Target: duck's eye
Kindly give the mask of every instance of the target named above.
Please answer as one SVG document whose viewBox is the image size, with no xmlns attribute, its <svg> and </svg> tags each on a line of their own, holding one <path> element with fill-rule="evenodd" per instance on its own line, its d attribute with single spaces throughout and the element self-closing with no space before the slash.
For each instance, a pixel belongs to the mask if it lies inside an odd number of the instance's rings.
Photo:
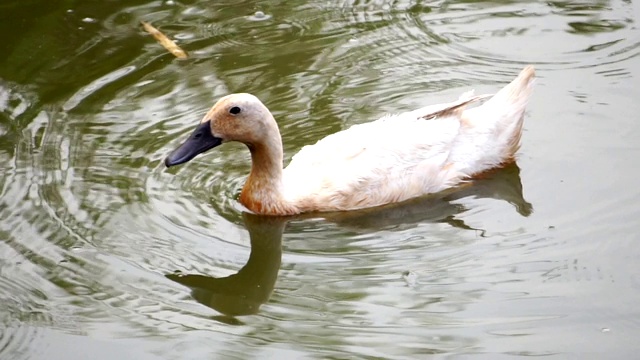
<svg viewBox="0 0 640 360">
<path fill-rule="evenodd" d="M 229 111 L 231 114 L 236 115 L 240 113 L 241 111 L 240 107 L 234 106 L 235 107 L 231 107 Z"/>
</svg>

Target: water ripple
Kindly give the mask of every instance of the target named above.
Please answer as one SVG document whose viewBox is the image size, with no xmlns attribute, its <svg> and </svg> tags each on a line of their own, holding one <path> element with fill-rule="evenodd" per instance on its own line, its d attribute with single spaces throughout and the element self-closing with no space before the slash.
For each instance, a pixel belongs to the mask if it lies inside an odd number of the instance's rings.
<svg viewBox="0 0 640 360">
<path fill-rule="evenodd" d="M 631 2 L 418 2 L 402 1 L 268 2 L 155 2 L 102 11 L 110 2 L 63 9 L 64 16 L 45 15 L 20 46 L 13 46 L 0 67 L 0 157 L 2 170 L 0 198 L 0 301 L 3 305 L 0 357 L 28 358 L 56 337 L 48 333 L 80 335 L 77 339 L 135 339 L 167 358 L 208 357 L 212 354 L 246 357 L 360 356 L 409 358 L 418 355 L 445 353 L 542 355 L 562 352 L 567 343 L 588 340 L 616 354 L 612 333 L 622 340 L 638 326 L 633 295 L 640 289 L 633 249 L 638 197 L 629 168 L 637 152 L 635 121 L 615 109 L 635 110 L 631 84 L 640 45 Z M 289 222 L 275 257 L 255 262 L 255 242 L 237 199 L 251 162 L 244 146 L 227 144 L 179 168 L 165 169 L 162 159 L 185 138 L 215 100 L 231 92 L 253 92 L 271 109 L 282 130 L 286 162 L 300 147 L 354 124 L 372 120 L 384 114 L 448 100 L 475 86 L 478 91 L 495 91 L 528 62 L 540 69 L 538 101 L 528 115 L 520 167 L 514 165 L 494 173 L 470 187 L 381 210 L 294 218 Z M 253 279 L 271 271 L 271 283 L 249 282 L 262 288 L 254 315 L 236 319 L 226 316 L 214 299 L 175 280 L 190 274 L 223 281 L 237 279 L 243 268 Z M 151 21 L 191 53 L 188 61 L 177 61 L 140 28 L 139 19 Z M 561 94 L 569 104 L 556 105 Z"/>
</svg>

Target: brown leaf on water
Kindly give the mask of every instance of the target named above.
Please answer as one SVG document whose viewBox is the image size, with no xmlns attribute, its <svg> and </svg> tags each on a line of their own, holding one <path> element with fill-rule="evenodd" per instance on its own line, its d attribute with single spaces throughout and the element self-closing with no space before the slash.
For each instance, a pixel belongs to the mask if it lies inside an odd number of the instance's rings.
<svg viewBox="0 0 640 360">
<path fill-rule="evenodd" d="M 158 42 L 166 49 L 175 56 L 180 59 L 187 59 L 187 53 L 178 46 L 175 42 L 170 39 L 157 29 L 147 22 L 141 21 L 141 23 L 146 31 L 153 35 Z"/>
</svg>

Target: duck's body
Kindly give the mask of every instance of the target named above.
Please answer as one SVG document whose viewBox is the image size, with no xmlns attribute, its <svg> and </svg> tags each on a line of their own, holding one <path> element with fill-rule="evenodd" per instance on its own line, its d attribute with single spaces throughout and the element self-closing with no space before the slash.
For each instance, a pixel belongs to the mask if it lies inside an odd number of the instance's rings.
<svg viewBox="0 0 640 360">
<path fill-rule="evenodd" d="M 252 154 L 252 169 L 240 197 L 240 202 L 254 213 L 273 215 L 290 215 L 304 212 L 353 210 L 398 202 L 430 193 L 442 191 L 493 167 L 512 161 L 520 143 L 524 111 L 530 94 L 534 71 L 532 67 L 526 67 L 516 79 L 482 105 L 471 109 L 464 109 L 465 105 L 487 98 L 467 96 L 448 104 L 431 106 L 402 114 L 386 116 L 376 121 L 353 126 L 346 130 L 330 135 L 313 145 L 304 147 L 286 168 L 282 169 L 283 156 L 281 139 L 276 122 L 265 106 L 254 96 L 247 94 L 235 94 L 224 97 L 209 111 L 190 139 L 167 158 L 167 166 L 179 164 L 224 141 L 240 141 L 246 143 Z"/>
</svg>

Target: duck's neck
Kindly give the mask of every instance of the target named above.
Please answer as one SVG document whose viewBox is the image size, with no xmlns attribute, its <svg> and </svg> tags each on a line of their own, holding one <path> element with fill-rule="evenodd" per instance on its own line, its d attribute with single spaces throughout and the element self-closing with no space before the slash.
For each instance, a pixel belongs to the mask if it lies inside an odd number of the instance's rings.
<svg viewBox="0 0 640 360">
<path fill-rule="evenodd" d="M 269 141 L 247 145 L 250 149 L 252 162 L 251 171 L 243 188 L 239 199 L 242 204 L 250 210 L 257 214 L 274 215 L 290 215 L 299 212 L 283 198 L 283 152 L 281 139 L 278 132 L 277 136 L 272 136 Z"/>
</svg>

